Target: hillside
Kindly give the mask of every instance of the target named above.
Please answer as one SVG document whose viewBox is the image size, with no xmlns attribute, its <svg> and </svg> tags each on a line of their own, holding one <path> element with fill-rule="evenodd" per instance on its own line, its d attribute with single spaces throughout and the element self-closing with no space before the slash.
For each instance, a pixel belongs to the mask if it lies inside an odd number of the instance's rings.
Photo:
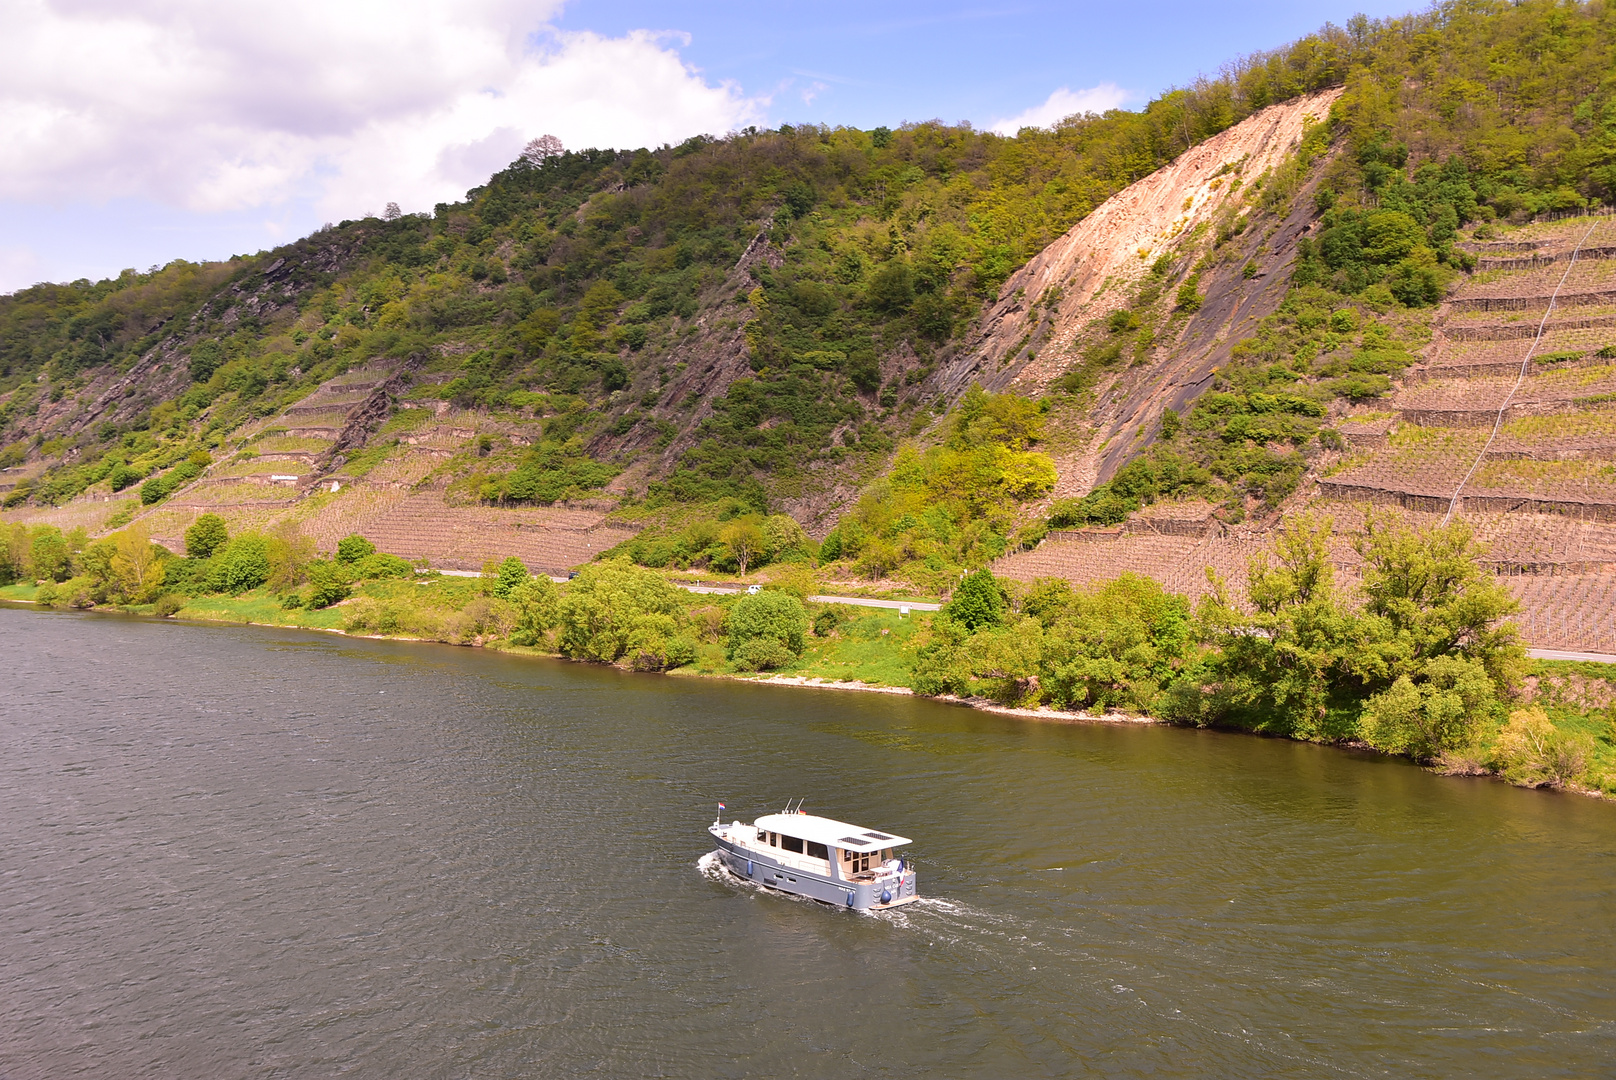
<svg viewBox="0 0 1616 1080">
<path fill-rule="evenodd" d="M 137 521 L 175 551 L 197 514 L 218 512 L 232 527 L 305 535 L 323 550 L 356 530 L 395 554 L 468 570 L 509 554 L 556 573 L 614 549 L 648 565 L 732 572 L 795 552 L 841 577 L 936 593 L 970 567 L 1099 581 L 1131 568 L 1196 594 L 1209 566 L 1237 570 L 1288 513 L 1328 507 L 1346 524 L 1366 501 L 1442 510 L 1476 459 L 1528 347 L 1536 358 L 1460 499 L 1524 598 L 1534 641 L 1593 644 L 1599 633 L 1545 620 L 1562 593 L 1520 575 L 1608 574 L 1605 537 L 1550 525 L 1566 516 L 1604 522 L 1605 311 L 1616 298 L 1601 269 L 1616 241 L 1578 217 L 1616 202 L 1616 30 L 1605 4 L 1444 4 L 1416 17 L 1333 27 L 1149 103 L 1008 137 L 933 122 L 872 130 L 786 127 L 651 149 L 532 153 L 435 213 L 344 222 L 269 253 L 0 296 L 0 455 L 6 519 L 101 534 Z"/>
</svg>

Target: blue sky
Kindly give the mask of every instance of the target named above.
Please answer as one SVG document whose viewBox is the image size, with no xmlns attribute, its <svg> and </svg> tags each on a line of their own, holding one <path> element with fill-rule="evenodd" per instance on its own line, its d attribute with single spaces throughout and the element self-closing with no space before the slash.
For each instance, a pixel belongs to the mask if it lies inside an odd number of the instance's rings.
<svg viewBox="0 0 1616 1080">
<path fill-rule="evenodd" d="M 1047 122 L 1080 108 L 1133 107 L 1238 55 L 1283 44 L 1329 21 L 1402 14 L 1409 3 L 1215 4 L 1147 0 L 1128 4 L 647 3 L 642 0 L 346 0 L 291 0 L 223 5 L 207 0 L 19 0 L 0 9 L 0 136 L 12 150 L 0 160 L 0 293 L 43 280 L 95 278 L 182 258 L 209 259 L 274 247 L 329 221 L 379 211 L 391 200 L 410 212 L 459 195 L 515 156 L 527 139 L 553 132 L 569 147 L 650 145 L 757 124 L 812 121 L 868 127 L 934 118 L 988 127 Z"/>
</svg>

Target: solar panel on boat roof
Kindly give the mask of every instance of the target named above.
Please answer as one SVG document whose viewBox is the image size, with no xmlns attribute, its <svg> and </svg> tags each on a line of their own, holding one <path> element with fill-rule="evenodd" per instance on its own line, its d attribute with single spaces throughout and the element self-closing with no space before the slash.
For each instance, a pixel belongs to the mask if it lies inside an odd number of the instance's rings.
<svg viewBox="0 0 1616 1080">
<path fill-rule="evenodd" d="M 870 841 L 857 837 L 844 837 L 837 842 L 842 844 L 861 845 L 867 845 Z"/>
<path fill-rule="evenodd" d="M 871 831 L 867 831 L 864 836 L 872 838 L 876 840 L 887 840 L 893 838 L 886 834 Z"/>
</svg>

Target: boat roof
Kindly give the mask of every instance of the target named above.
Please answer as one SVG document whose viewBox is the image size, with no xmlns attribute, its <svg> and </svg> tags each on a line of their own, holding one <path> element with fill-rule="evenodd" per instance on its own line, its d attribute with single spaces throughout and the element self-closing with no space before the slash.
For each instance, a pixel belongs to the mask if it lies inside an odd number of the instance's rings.
<svg viewBox="0 0 1616 1080">
<path fill-rule="evenodd" d="M 913 842 L 907 838 L 823 817 L 798 813 L 762 815 L 754 823 L 759 830 L 776 832 L 842 849 L 862 851 L 901 846 Z"/>
</svg>

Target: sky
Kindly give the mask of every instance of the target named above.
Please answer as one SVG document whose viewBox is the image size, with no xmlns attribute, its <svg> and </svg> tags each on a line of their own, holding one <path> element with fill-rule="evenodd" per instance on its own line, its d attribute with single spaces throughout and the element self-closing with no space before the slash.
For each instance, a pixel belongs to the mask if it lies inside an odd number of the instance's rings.
<svg viewBox="0 0 1616 1080">
<path fill-rule="evenodd" d="M 757 126 L 815 122 L 866 128 L 934 118 L 1011 132 L 1024 125 L 1046 126 L 1074 112 L 1136 106 L 1239 55 L 1284 44 L 1328 22 L 1401 14 L 1417 6 L 1406 0 L 1222 3 L 1146 0 L 1123 3 L 892 3 L 774 0 L 648 3 L 641 0 L 98 0 L 0 0 L 0 262 L 0 294 L 41 282 L 104 277 L 182 259 L 215 259 L 272 248 L 330 222 L 381 212 L 389 201 L 412 213 L 458 198 L 514 159 L 530 138 L 554 133 L 567 148 L 652 146 Z"/>
</svg>

